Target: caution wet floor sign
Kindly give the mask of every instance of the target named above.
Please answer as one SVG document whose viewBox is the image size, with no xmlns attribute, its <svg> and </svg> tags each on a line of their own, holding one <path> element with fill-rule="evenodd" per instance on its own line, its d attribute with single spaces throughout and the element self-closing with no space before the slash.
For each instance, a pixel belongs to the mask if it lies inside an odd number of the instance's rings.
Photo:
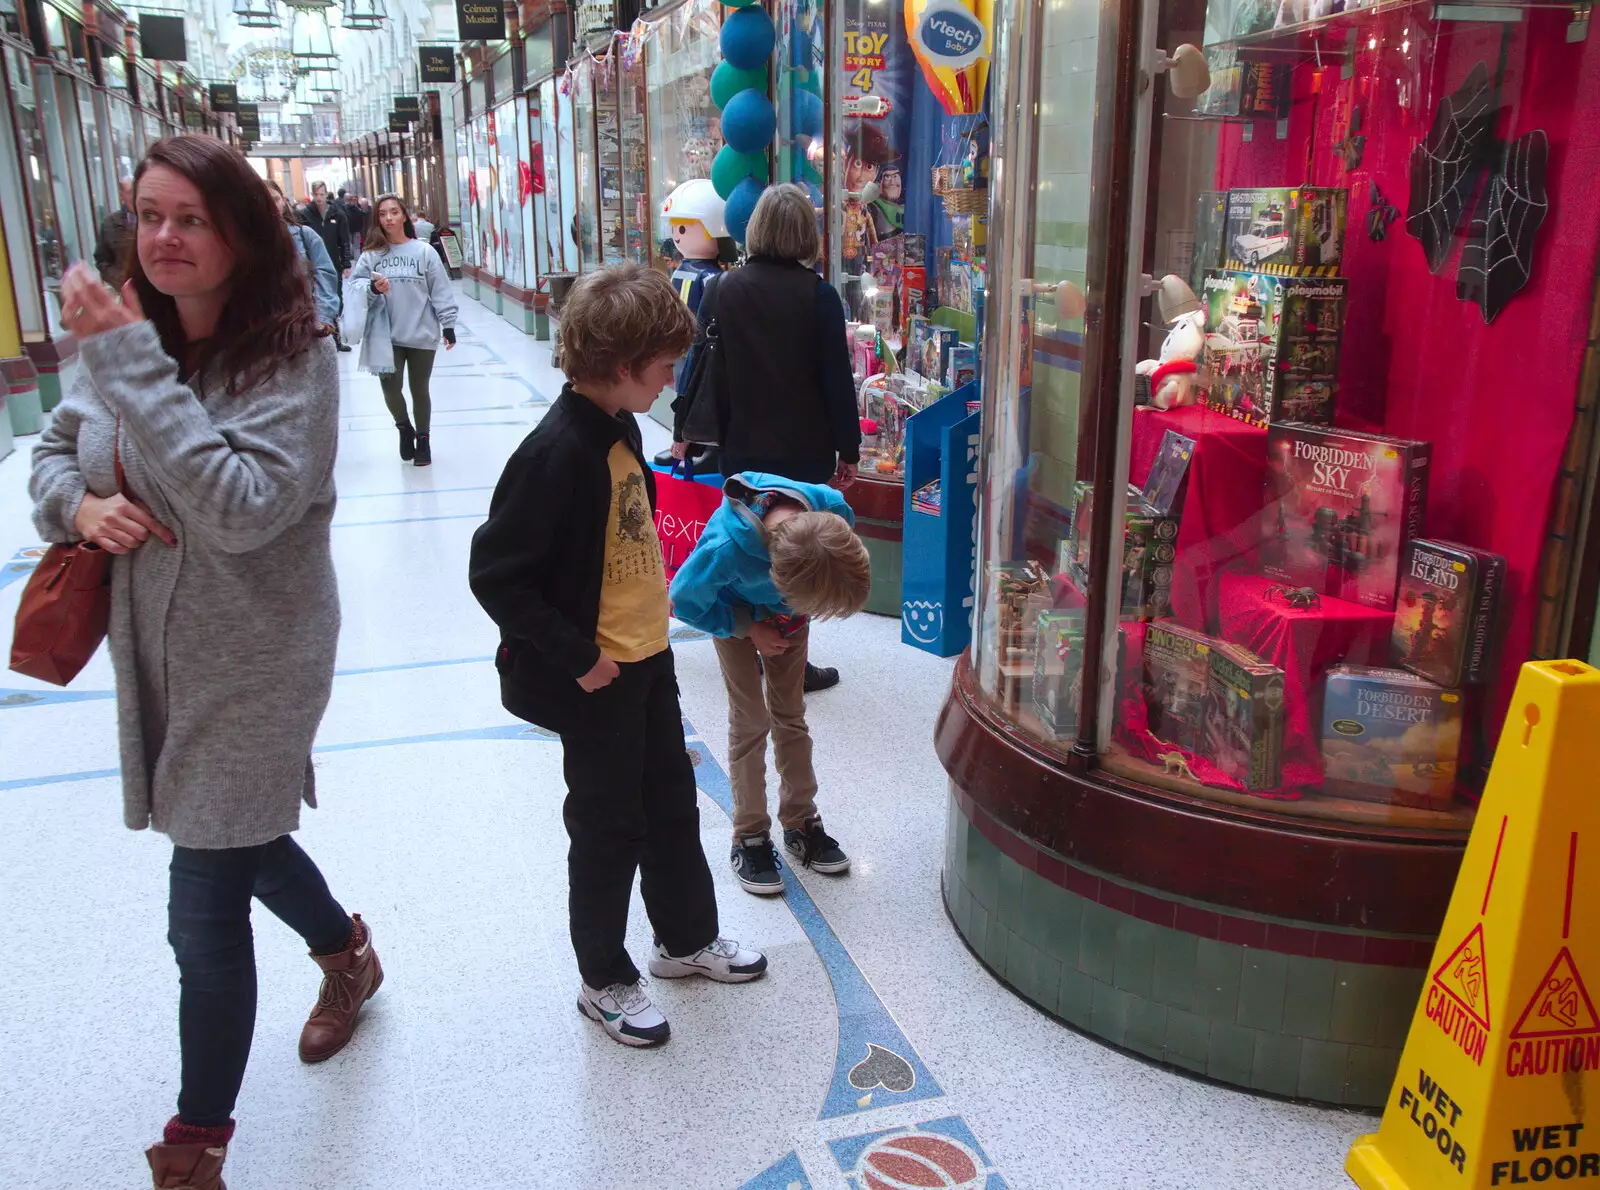
<svg viewBox="0 0 1600 1190">
<path fill-rule="evenodd" d="M 1525 664 L 1380 1128 L 1354 1142 L 1345 1167 L 1362 1190 L 1419 1190 L 1436 1187 L 1529 1187 L 1576 1182 L 1600 1188 L 1600 1015 L 1595 1008 L 1600 982 L 1600 782 L 1596 779 L 1595 740 L 1600 737 L 1600 671 L 1573 661 Z"/>
</svg>

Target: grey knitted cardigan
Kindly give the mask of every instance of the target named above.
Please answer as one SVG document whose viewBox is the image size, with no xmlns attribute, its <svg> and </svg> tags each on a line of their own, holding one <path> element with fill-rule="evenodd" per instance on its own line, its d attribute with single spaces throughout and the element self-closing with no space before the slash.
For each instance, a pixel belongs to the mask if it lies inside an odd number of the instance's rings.
<svg viewBox="0 0 1600 1190">
<path fill-rule="evenodd" d="M 298 828 L 300 801 L 315 806 L 310 750 L 331 689 L 339 623 L 338 594 L 330 547 L 339 392 L 335 346 L 323 338 L 298 357 L 280 362 L 271 380 L 231 396 L 215 369 L 185 384 L 148 321 L 86 338 L 72 385 L 34 452 L 31 488 L 37 528 L 51 542 L 74 540 L 73 520 L 87 490 L 105 498 L 115 493 L 114 451 L 119 413 L 121 453 L 129 490 L 179 539 L 175 549 L 154 539 L 114 561 L 109 643 L 116 677 L 125 821 L 131 829 L 155 828 L 183 847 L 212 849 L 260 845 Z"/>
</svg>

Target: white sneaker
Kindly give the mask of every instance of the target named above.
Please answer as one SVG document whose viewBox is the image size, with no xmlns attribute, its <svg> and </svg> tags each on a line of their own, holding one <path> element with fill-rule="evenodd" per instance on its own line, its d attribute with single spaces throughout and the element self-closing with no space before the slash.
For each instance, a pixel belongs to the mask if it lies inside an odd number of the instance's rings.
<svg viewBox="0 0 1600 1190">
<path fill-rule="evenodd" d="M 652 1046 L 666 1042 L 670 1036 L 670 1026 L 659 1010 L 655 1008 L 644 988 L 645 983 L 641 980 L 633 984 L 613 984 L 602 990 L 592 989 L 586 983 L 581 986 L 578 1007 L 585 1016 L 600 1023 L 607 1033 L 623 1044 L 638 1047 Z"/>
<path fill-rule="evenodd" d="M 736 983 L 754 980 L 767 972 L 767 959 L 761 952 L 743 948 L 732 940 L 719 937 L 710 944 L 689 956 L 671 957 L 660 942 L 656 942 L 649 966 L 651 974 L 660 978 L 679 978 L 695 975 L 702 975 L 717 982 Z"/>
</svg>

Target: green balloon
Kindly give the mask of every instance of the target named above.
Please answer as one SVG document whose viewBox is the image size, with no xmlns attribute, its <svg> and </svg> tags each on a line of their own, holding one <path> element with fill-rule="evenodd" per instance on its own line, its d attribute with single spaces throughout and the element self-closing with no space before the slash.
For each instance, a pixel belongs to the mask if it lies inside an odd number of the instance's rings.
<svg viewBox="0 0 1600 1190">
<path fill-rule="evenodd" d="M 806 90 L 821 97 L 821 80 L 819 71 L 798 71 L 793 72 L 796 77 L 796 85 L 799 89 Z"/>
<path fill-rule="evenodd" d="M 766 153 L 740 153 L 725 145 L 717 154 L 711 166 L 710 179 L 717 194 L 726 200 L 738 183 L 748 176 L 756 177 L 758 181 L 766 182 L 769 171 Z"/>
<path fill-rule="evenodd" d="M 767 90 L 767 70 L 742 70 L 723 60 L 714 70 L 710 84 L 710 95 L 713 103 L 720 112 L 734 95 L 746 89 L 755 89 L 765 95 Z"/>
</svg>

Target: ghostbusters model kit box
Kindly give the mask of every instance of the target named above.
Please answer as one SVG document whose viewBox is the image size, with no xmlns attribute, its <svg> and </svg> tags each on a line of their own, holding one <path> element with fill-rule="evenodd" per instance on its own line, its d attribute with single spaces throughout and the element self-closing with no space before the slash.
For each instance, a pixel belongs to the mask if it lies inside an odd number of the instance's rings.
<svg viewBox="0 0 1600 1190">
<path fill-rule="evenodd" d="M 1208 654 L 1208 678 L 1202 710 L 1202 729 L 1198 751 L 1252 793 L 1272 789 L 1282 784 L 1285 678 L 1283 670 L 1260 659 L 1241 646 L 1216 641 Z"/>
<path fill-rule="evenodd" d="M 1075 736 L 1078 730 L 1082 695 L 1083 646 L 1086 620 L 1082 609 L 1050 609 L 1039 612 L 1036 629 L 1032 697 L 1033 709 L 1043 725 L 1059 739 Z"/>
<path fill-rule="evenodd" d="M 1291 585 L 1380 609 L 1393 609 L 1403 546 L 1421 533 L 1431 450 L 1428 443 L 1307 425 L 1273 425 L 1268 432 L 1266 500 L 1262 561 L 1262 572 Z"/>
<path fill-rule="evenodd" d="M 1131 485 L 1127 488 L 1123 558 L 1123 586 L 1120 616 L 1125 619 L 1146 620 L 1169 614 L 1172 577 L 1179 526 L 1179 516 L 1159 512 L 1143 503 L 1143 491 Z M 1075 489 L 1075 507 L 1066 550 L 1066 574 L 1082 590 L 1088 591 L 1094 490 L 1092 482 L 1079 481 Z"/>
<path fill-rule="evenodd" d="M 1292 421 L 1332 424 L 1348 282 L 1338 277 L 1295 278 L 1251 271 L 1213 270 L 1206 275 L 1200 296 L 1207 312 L 1206 339 L 1201 361 L 1206 406 L 1256 426 Z"/>
<path fill-rule="evenodd" d="M 1507 576 L 1504 557 L 1456 543 L 1421 538 L 1407 543 L 1402 556 L 1390 653 L 1395 664 L 1448 688 L 1487 681 L 1492 676 L 1498 610 Z"/>
<path fill-rule="evenodd" d="M 1203 292 L 1205 278 L 1209 271 L 1223 267 L 1226 257 L 1227 191 L 1208 190 L 1200 192 L 1197 198 L 1192 259 L 1189 280 L 1192 289 L 1197 295 Z"/>
<path fill-rule="evenodd" d="M 1225 250 L 1227 263 L 1238 268 L 1292 275 L 1297 274 L 1333 275 L 1341 261 L 1348 214 L 1348 189 L 1302 187 L 1294 188 L 1236 189 L 1229 191 Z"/>
<path fill-rule="evenodd" d="M 1203 713 L 1209 687 L 1209 660 L 1213 644 L 1212 639 L 1173 621 L 1162 620 L 1151 623 L 1146 630 L 1142 654 L 1141 693 L 1147 712 L 1148 729 L 1160 740 L 1186 751 L 1203 752 Z"/>
<path fill-rule="evenodd" d="M 1462 736 L 1463 706 L 1460 694 L 1403 670 L 1348 666 L 1331 668 L 1326 679 L 1321 747 L 1326 791 L 1334 795 L 1441 810 L 1452 800 Z"/>
</svg>

